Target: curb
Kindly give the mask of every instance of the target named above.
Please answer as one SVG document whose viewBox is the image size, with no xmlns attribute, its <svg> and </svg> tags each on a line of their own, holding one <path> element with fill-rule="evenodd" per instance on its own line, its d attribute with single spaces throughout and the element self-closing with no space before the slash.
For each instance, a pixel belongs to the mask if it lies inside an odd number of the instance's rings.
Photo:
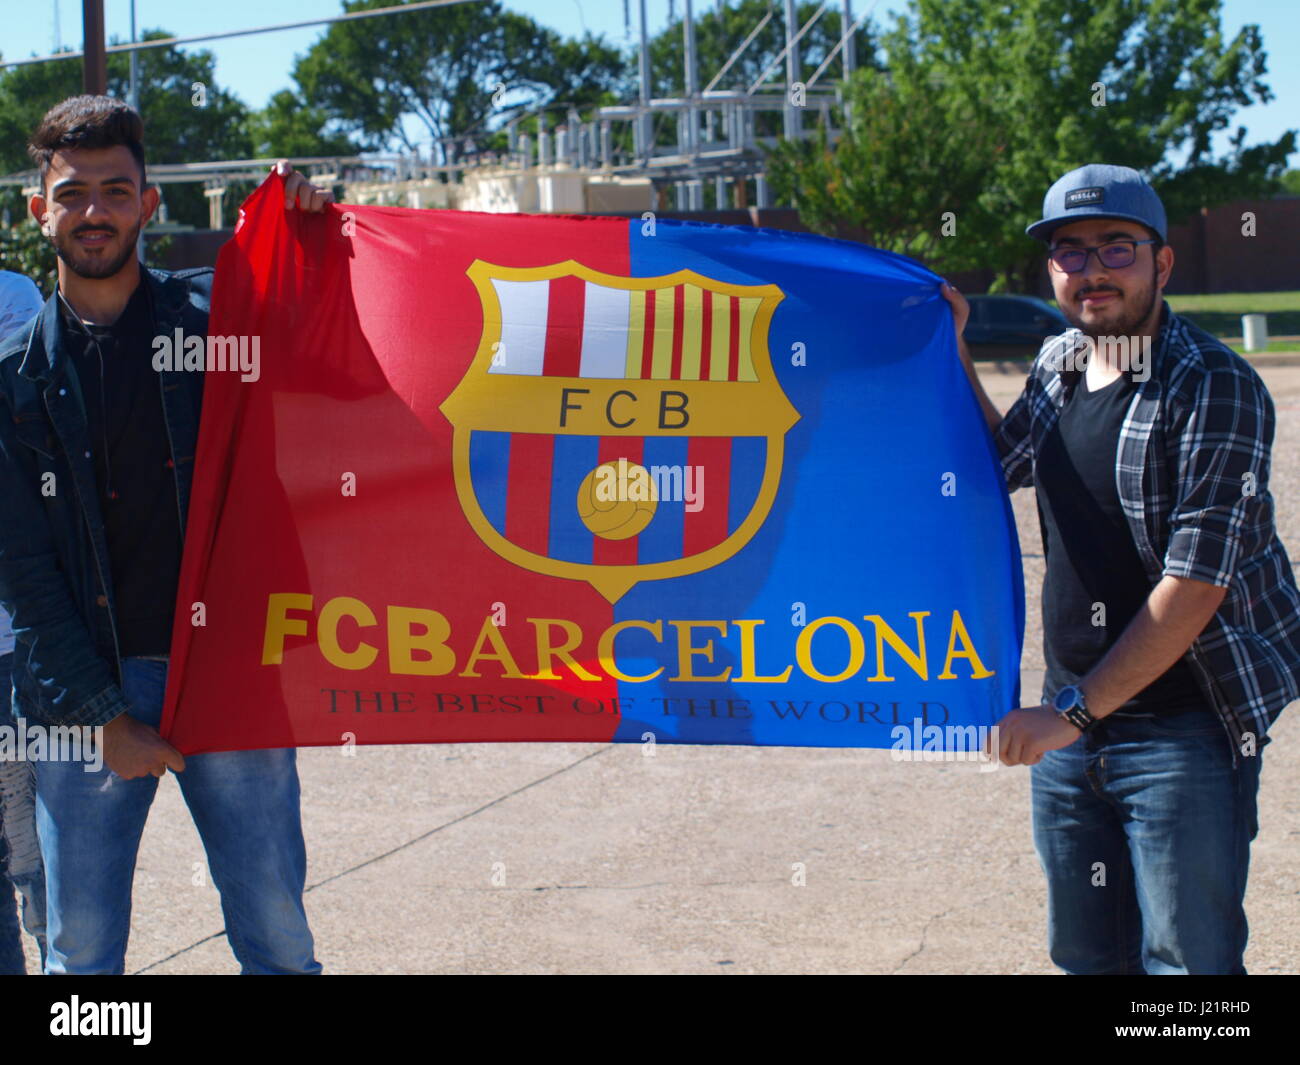
<svg viewBox="0 0 1300 1065">
<path fill-rule="evenodd" d="M 1261 367 L 1273 367 L 1300 366 L 1300 350 L 1295 351 L 1254 353 L 1240 356 L 1251 365 Z M 986 360 L 974 359 L 976 370 L 1007 374 L 1016 373 L 1027 374 L 1033 362 L 1033 359 L 1002 359 Z"/>
</svg>

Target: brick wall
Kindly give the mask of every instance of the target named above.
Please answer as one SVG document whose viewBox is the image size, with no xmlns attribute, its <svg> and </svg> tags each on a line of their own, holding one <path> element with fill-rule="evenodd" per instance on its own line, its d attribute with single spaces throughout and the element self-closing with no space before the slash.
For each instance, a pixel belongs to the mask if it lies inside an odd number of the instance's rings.
<svg viewBox="0 0 1300 1065">
<path fill-rule="evenodd" d="M 1294 196 L 1269 200 L 1240 200 L 1205 209 L 1186 223 L 1169 227 L 1169 241 L 1175 256 L 1174 271 L 1167 291 L 1177 294 L 1198 293 L 1300 290 L 1300 197 Z M 1254 212 L 1255 236 L 1242 235 L 1244 212 Z"/>
</svg>

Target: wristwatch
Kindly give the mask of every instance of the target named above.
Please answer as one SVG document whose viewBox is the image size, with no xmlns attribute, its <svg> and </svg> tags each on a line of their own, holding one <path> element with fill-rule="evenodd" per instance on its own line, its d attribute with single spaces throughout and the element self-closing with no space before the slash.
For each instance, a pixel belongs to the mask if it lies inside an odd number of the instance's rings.
<svg viewBox="0 0 1300 1065">
<path fill-rule="evenodd" d="M 1053 701 L 1053 708 L 1057 714 L 1079 729 L 1081 733 L 1086 733 L 1100 722 L 1087 710 L 1083 691 L 1075 685 L 1067 685 L 1058 692 Z"/>
</svg>

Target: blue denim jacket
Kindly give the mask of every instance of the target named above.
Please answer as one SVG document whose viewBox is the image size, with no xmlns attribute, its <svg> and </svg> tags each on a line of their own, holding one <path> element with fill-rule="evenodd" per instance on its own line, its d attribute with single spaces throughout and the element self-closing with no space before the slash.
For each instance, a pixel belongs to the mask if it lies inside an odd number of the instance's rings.
<svg viewBox="0 0 1300 1065">
<path fill-rule="evenodd" d="M 12 615 L 15 640 L 13 671 L 14 711 L 50 724 L 101 725 L 125 711 L 108 548 L 97 491 L 81 389 L 66 347 L 64 320 L 55 294 L 32 321 L 0 347 L 0 602 Z M 181 529 L 185 526 L 202 401 L 203 373 L 177 369 L 160 372 L 160 395 L 171 446 Z M 157 335 L 206 334 L 213 271 L 201 269 L 170 273 L 144 269 L 142 283 L 150 286 Z"/>
</svg>

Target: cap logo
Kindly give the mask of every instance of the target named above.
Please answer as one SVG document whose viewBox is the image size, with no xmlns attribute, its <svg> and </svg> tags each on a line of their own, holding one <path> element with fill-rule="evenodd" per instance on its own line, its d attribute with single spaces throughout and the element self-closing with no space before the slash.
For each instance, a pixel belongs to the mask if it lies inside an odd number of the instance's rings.
<svg viewBox="0 0 1300 1065">
<path fill-rule="evenodd" d="M 1066 209 L 1103 203 L 1104 199 L 1104 187 L 1090 187 L 1074 190 L 1066 194 L 1065 205 Z"/>
</svg>

